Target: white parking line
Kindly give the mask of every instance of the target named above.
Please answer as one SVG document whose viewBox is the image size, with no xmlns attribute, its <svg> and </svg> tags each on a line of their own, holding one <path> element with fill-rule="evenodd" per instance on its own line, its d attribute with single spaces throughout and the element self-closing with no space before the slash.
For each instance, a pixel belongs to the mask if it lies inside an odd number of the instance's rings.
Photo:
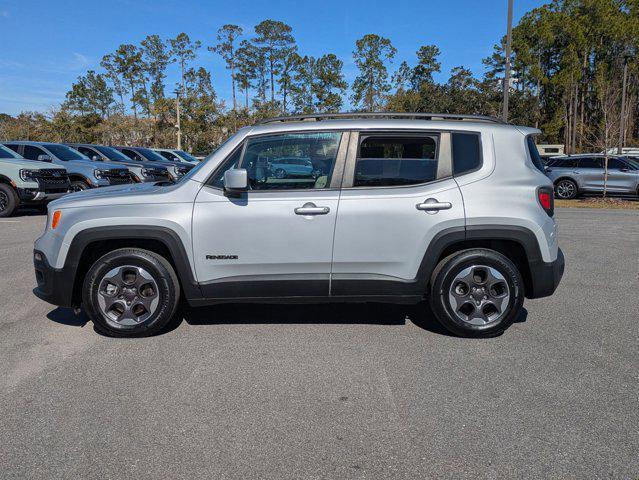
<svg viewBox="0 0 639 480">
<path fill-rule="evenodd" d="M 0 220 L 0 223 L 20 223 L 20 221 L 16 220 Z"/>
</svg>

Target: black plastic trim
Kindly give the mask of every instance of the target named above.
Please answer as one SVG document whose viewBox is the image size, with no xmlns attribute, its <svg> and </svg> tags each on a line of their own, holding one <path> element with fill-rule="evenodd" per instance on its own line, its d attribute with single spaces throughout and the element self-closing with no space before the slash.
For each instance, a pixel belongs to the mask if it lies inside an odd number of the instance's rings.
<svg viewBox="0 0 639 480">
<path fill-rule="evenodd" d="M 232 298 L 237 299 L 260 298 L 295 297 L 329 297 L 329 290 L 330 274 L 286 274 L 238 276 L 224 278 L 199 284 L 204 298 L 211 299 L 217 299 Z"/>
<path fill-rule="evenodd" d="M 195 298 L 201 298 L 202 294 L 191 269 L 186 251 L 178 235 L 167 227 L 135 225 L 137 226 L 119 226 L 99 227 L 83 230 L 74 237 L 66 257 L 64 266 L 60 269 L 55 269 L 46 262 L 40 262 L 36 264 L 36 271 L 39 266 L 45 275 L 45 279 L 52 278 L 52 283 L 47 281 L 45 285 L 39 285 L 34 293 L 44 300 L 59 306 L 73 306 L 79 302 L 73 298 L 76 275 L 86 249 L 89 244 L 97 241 L 138 239 L 159 241 L 168 249 L 172 257 L 184 296 L 189 300 Z"/>
</svg>

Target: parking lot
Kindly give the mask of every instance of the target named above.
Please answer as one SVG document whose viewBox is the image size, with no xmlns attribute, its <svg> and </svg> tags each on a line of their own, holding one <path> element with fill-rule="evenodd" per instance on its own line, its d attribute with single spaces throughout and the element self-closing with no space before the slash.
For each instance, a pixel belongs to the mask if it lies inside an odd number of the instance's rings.
<svg viewBox="0 0 639 480">
<path fill-rule="evenodd" d="M 128 340 L 100 337 L 84 319 L 33 297 L 32 242 L 44 228 L 45 216 L 30 214 L 0 221 L 0 450 L 3 478 L 365 478 L 639 478 L 639 211 L 558 209 L 560 244 L 566 256 L 566 273 L 555 297 L 525 302 L 526 312 L 503 336 L 483 341 L 449 337 L 424 311 L 412 307 L 361 305 L 337 306 L 230 305 L 185 311 L 178 327 L 153 338 Z"/>
</svg>

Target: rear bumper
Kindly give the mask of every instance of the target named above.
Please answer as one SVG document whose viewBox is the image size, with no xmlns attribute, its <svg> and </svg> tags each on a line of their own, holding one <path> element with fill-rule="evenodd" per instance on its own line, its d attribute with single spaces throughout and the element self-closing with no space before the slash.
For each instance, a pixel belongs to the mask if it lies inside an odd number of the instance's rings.
<svg viewBox="0 0 639 480">
<path fill-rule="evenodd" d="M 34 253 L 34 263 L 37 287 L 32 291 L 37 297 L 53 305 L 65 307 L 72 307 L 73 291 L 73 278 L 62 269 L 56 269 L 51 266 L 43 253 L 36 250 Z"/>
<path fill-rule="evenodd" d="M 531 276 L 531 287 L 530 291 L 526 292 L 526 297 L 530 299 L 547 297 L 553 294 L 558 286 L 564 273 L 565 263 L 563 252 L 559 248 L 556 260 L 552 262 L 531 262 L 529 265 Z"/>
</svg>

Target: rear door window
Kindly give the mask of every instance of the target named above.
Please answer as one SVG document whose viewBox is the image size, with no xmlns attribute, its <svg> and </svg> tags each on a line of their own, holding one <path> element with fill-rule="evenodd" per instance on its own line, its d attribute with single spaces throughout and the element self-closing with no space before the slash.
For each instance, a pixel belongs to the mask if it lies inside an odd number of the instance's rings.
<svg viewBox="0 0 639 480">
<path fill-rule="evenodd" d="M 355 166 L 355 173 L 353 183 L 353 187 L 381 187 L 414 185 L 434 181 L 437 177 L 437 157 L 438 137 L 433 135 L 362 135 Z"/>
<path fill-rule="evenodd" d="M 602 169 L 603 169 L 603 158 L 597 157 L 582 157 L 579 162 L 579 168 Z"/>
</svg>

